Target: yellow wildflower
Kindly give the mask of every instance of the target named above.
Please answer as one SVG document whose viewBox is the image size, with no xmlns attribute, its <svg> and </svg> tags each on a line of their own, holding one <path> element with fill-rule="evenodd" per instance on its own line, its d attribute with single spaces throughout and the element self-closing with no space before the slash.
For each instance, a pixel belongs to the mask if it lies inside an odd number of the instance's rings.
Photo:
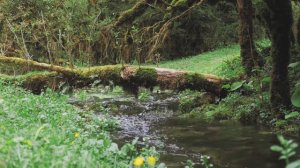
<svg viewBox="0 0 300 168">
<path fill-rule="evenodd" d="M 79 138 L 80 137 L 80 133 L 78 132 L 76 132 L 74 136 L 75 138 Z"/>
<path fill-rule="evenodd" d="M 140 156 L 138 157 L 133 161 L 133 165 L 138 167 L 143 165 L 144 163 L 144 158 Z"/>
<path fill-rule="evenodd" d="M 156 158 L 152 156 L 151 156 L 147 158 L 147 161 L 150 166 L 155 166 L 156 162 Z"/>
</svg>

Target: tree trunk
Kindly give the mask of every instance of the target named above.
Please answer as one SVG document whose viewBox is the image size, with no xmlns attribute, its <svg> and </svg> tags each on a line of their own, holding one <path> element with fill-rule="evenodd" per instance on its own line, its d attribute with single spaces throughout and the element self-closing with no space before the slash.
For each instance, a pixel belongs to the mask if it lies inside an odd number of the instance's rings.
<svg viewBox="0 0 300 168">
<path fill-rule="evenodd" d="M 288 78 L 288 66 L 290 57 L 291 39 L 291 31 L 293 19 L 292 14 L 291 2 L 288 0 L 265 0 L 270 10 L 270 18 L 271 22 L 270 29 L 272 44 L 272 70 L 271 93 L 271 101 L 272 109 L 277 118 L 284 118 L 284 113 L 279 109 L 284 108 L 291 106 L 290 94 L 290 90 Z"/>
<path fill-rule="evenodd" d="M 139 87 L 153 88 L 155 86 L 159 86 L 163 89 L 182 90 L 187 89 L 210 92 L 219 95 L 223 95 L 222 82 L 226 82 L 223 79 L 213 75 L 204 74 L 168 69 L 130 66 L 112 65 L 81 68 L 76 68 L 72 69 L 29 60 L 13 57 L 0 56 L 0 63 L 4 63 L 8 65 L 16 66 L 20 67 L 24 66 L 28 66 L 34 69 L 45 70 L 55 72 L 58 74 L 49 73 L 50 76 L 43 74 L 42 75 L 26 76 L 24 80 L 26 86 L 36 86 L 39 88 L 44 88 L 46 84 L 52 83 L 54 82 L 47 82 L 47 79 L 51 79 L 60 80 L 68 83 L 74 87 L 82 87 L 91 85 L 96 81 L 101 81 L 101 83 L 106 84 L 112 82 L 117 85 L 123 86 L 125 88 L 130 89 L 133 93 L 137 93 Z M 55 84 L 60 82 L 54 81 Z M 0 74 L 0 80 L 2 80 Z M 36 91 L 39 90 L 34 88 Z"/>
<path fill-rule="evenodd" d="M 242 63 L 246 72 L 247 75 L 250 76 L 255 66 L 262 66 L 262 60 L 259 56 L 255 47 L 253 39 L 253 24 L 252 20 L 253 14 L 252 0 L 237 0 L 237 6 L 239 14 L 240 24 L 240 41 L 241 53 Z"/>
<path fill-rule="evenodd" d="M 297 40 L 299 47 L 300 45 L 300 17 L 298 18 L 297 27 L 297 32 L 296 30 L 297 34 Z"/>
</svg>

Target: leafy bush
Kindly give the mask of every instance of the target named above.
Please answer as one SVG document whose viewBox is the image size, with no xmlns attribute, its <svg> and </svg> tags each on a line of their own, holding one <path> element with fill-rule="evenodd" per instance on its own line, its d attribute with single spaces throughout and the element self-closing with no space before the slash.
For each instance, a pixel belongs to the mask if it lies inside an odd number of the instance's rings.
<svg viewBox="0 0 300 168">
<path fill-rule="evenodd" d="M 236 58 L 229 59 L 225 61 L 218 67 L 218 72 L 220 73 L 216 74 L 220 76 L 225 76 L 229 78 L 232 78 L 241 76 L 244 72 L 243 66 L 241 64 L 241 59 L 240 57 L 236 57 Z"/>
<path fill-rule="evenodd" d="M 300 166 L 300 159 L 295 161 L 291 161 L 291 159 L 296 153 L 296 149 L 298 146 L 299 145 L 292 140 L 285 139 L 282 135 L 278 135 L 277 137 L 280 143 L 280 145 L 274 145 L 270 148 L 272 151 L 277 152 L 281 154 L 279 160 L 284 160 L 286 164 L 286 168 L 299 168 Z"/>
</svg>

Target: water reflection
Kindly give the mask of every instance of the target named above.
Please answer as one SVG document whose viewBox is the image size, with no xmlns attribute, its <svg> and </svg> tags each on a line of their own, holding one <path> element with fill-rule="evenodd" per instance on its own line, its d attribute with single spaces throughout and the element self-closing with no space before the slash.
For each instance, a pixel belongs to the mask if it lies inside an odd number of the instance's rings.
<svg viewBox="0 0 300 168">
<path fill-rule="evenodd" d="M 196 167 L 200 167 L 198 162 L 202 153 L 211 156 L 216 167 L 241 168 L 280 168 L 284 167 L 283 163 L 278 161 L 278 155 L 270 151 L 270 146 L 277 143 L 276 136 L 271 133 L 267 130 L 262 129 L 255 126 L 244 126 L 237 122 L 228 121 L 220 122 L 208 123 L 201 121 L 197 121 L 180 119 L 176 116 L 180 113 L 178 110 L 178 100 L 175 95 L 169 94 L 160 94 L 158 95 L 153 95 L 149 102 L 142 102 L 138 101 L 132 97 L 119 96 L 116 98 L 108 98 L 96 101 L 106 107 L 114 106 L 118 109 L 112 114 L 120 123 L 120 129 L 113 134 L 113 139 L 121 144 L 132 141 L 136 137 L 148 137 L 151 144 L 156 146 L 162 152 L 161 160 L 166 163 L 168 167 L 175 168 L 183 166 L 187 159 L 191 159 L 197 164 Z"/>
</svg>

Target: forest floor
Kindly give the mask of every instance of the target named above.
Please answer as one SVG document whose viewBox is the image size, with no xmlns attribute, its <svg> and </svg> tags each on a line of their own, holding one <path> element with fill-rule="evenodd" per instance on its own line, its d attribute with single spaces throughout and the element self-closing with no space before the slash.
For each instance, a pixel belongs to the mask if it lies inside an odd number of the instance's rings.
<svg viewBox="0 0 300 168">
<path fill-rule="evenodd" d="M 224 63 L 229 62 L 236 59 L 239 59 L 240 52 L 240 48 L 239 45 L 230 45 L 230 46 L 218 49 L 213 51 L 202 53 L 197 55 L 184 58 L 180 59 L 165 61 L 160 62 L 158 66 L 164 68 L 168 68 L 173 69 L 190 71 L 200 73 L 212 74 L 217 75 L 224 77 L 230 76 L 232 74 L 225 74 L 220 71 L 222 71 L 222 67 Z M 154 65 L 150 65 L 148 66 L 152 66 Z"/>
<path fill-rule="evenodd" d="M 199 73 L 212 74 L 220 77 L 231 78 L 239 77 L 244 73 L 240 58 L 240 46 L 237 44 L 233 44 L 226 47 L 219 48 L 212 51 L 206 52 L 200 54 L 179 59 L 163 61 L 161 61 L 158 65 L 158 67 L 189 71 Z M 265 48 L 271 45 L 270 40 L 263 39 L 258 41 L 256 44 L 258 50 L 261 51 L 261 49 Z M 146 66 L 155 67 L 156 65 L 145 64 Z"/>
</svg>

